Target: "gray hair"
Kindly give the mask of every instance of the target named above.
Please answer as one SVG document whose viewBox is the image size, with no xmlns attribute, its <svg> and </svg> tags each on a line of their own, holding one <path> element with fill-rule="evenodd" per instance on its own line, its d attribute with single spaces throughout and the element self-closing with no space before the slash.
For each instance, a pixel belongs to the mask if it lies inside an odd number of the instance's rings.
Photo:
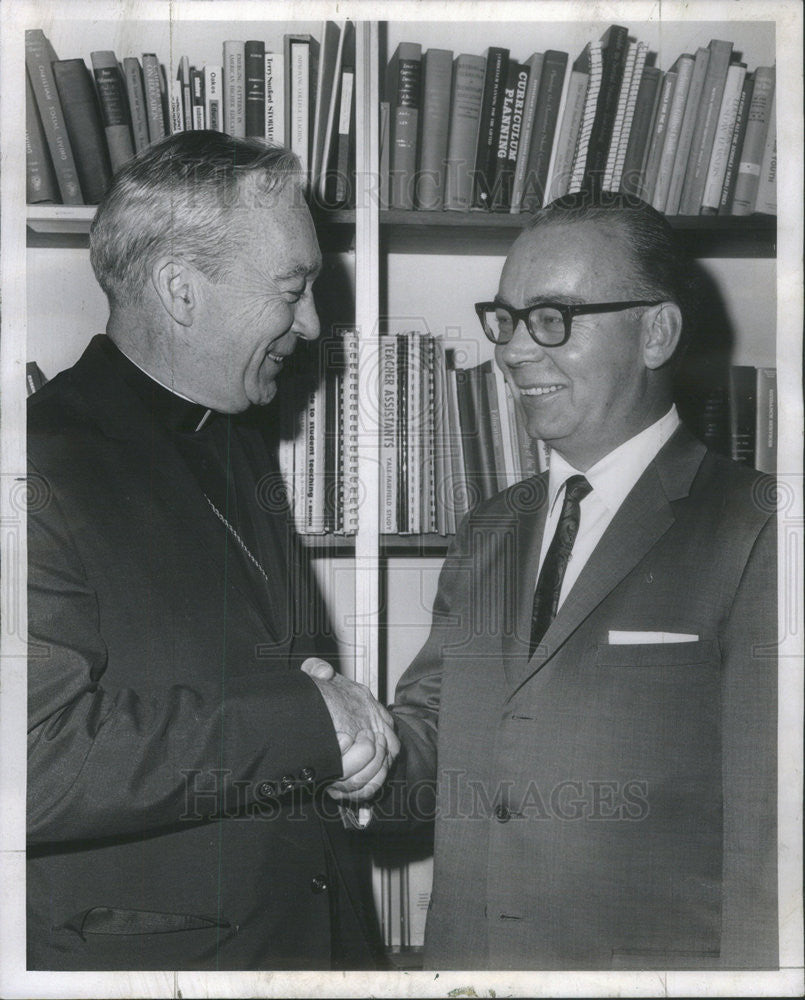
<svg viewBox="0 0 805 1000">
<path fill-rule="evenodd" d="M 223 280 L 229 275 L 230 262 L 239 245 L 239 235 L 232 223 L 235 211 L 271 208 L 276 195 L 289 181 L 298 185 L 300 199 L 302 175 L 298 158 L 290 150 L 255 139 L 238 139 L 219 132 L 200 130 L 178 133 L 149 147 L 119 171 L 98 210 L 90 230 L 90 260 L 97 279 L 112 304 L 128 305 L 139 299 L 155 261 L 165 255 L 177 256 L 193 265 L 213 281 Z"/>
</svg>

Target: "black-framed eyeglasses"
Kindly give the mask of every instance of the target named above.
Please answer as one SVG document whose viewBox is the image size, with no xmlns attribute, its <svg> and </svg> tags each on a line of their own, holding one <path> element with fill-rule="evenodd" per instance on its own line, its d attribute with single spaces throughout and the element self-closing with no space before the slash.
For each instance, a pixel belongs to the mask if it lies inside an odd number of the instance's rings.
<svg viewBox="0 0 805 1000">
<path fill-rule="evenodd" d="M 504 345 L 511 341 L 518 323 L 523 321 L 532 339 L 542 347 L 558 347 L 564 345 L 570 338 L 573 318 L 578 315 L 614 312 L 636 307 L 660 305 L 662 301 L 633 300 L 602 303 L 567 304 L 549 301 L 538 302 L 522 309 L 517 309 L 494 302 L 479 302 L 474 305 L 486 337 L 495 345 Z"/>
</svg>

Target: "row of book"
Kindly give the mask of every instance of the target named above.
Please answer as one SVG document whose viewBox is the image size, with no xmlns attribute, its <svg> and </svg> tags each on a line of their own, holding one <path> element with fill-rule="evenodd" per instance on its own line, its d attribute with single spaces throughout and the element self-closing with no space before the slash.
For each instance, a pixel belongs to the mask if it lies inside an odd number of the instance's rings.
<svg viewBox="0 0 805 1000">
<path fill-rule="evenodd" d="M 778 414 L 777 372 L 775 368 L 736 365 L 730 367 L 723 380 L 718 380 L 704 396 L 696 413 L 692 415 L 693 428 L 702 441 L 714 450 L 762 472 L 776 473 Z"/>
<path fill-rule="evenodd" d="M 715 39 L 694 53 L 682 53 L 665 73 L 655 65 L 656 58 L 645 42 L 630 38 L 627 28 L 613 24 L 599 40 L 589 42 L 571 65 L 566 51 L 535 52 L 523 63 L 511 58 L 509 49 L 493 46 L 482 56 L 429 48 L 424 55 L 419 43 L 401 42 L 388 64 L 381 113 L 381 206 L 386 208 L 464 211 L 532 212 L 564 194 L 593 189 L 636 195 L 667 215 L 744 215 L 759 212 L 776 215 L 775 67 L 760 67 L 750 72 L 731 42 Z"/>
<path fill-rule="evenodd" d="M 27 194 L 29 203 L 98 204 L 117 170 L 137 153 L 170 134 L 184 130 L 211 129 L 239 137 L 256 137 L 291 149 L 298 155 L 319 202 L 334 206 L 347 204 L 352 196 L 350 179 L 354 172 L 354 129 L 355 36 L 353 23 L 324 22 L 320 41 L 310 34 L 285 34 L 282 51 L 268 52 L 264 40 L 223 41 L 221 64 L 195 66 L 186 55 L 179 59 L 177 76 L 170 80 L 156 53 L 125 57 L 121 64 L 113 51 L 93 51 L 90 55 L 92 74 L 82 58 L 59 59 L 42 29 L 26 30 L 26 102 Z"/>
</svg>

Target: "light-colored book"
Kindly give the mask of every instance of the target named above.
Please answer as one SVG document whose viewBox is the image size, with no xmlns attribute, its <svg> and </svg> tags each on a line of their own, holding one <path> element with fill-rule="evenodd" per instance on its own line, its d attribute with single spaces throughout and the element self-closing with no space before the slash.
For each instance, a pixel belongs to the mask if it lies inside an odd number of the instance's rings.
<svg viewBox="0 0 805 1000">
<path fill-rule="evenodd" d="M 547 186 L 546 203 L 562 196 L 567 192 L 570 181 L 575 150 L 585 105 L 589 79 L 588 74 L 574 68 L 568 75 L 567 90 L 563 108 L 560 113 Z"/>
<path fill-rule="evenodd" d="M 224 95 L 224 131 L 231 136 L 244 138 L 246 134 L 245 119 L 245 41 L 227 40 L 223 45 Z"/>
<path fill-rule="evenodd" d="M 223 94 L 223 84 L 222 67 L 218 65 L 205 65 L 204 69 L 205 105 L 205 123 L 207 129 L 220 132 L 224 131 L 222 106 Z"/>
<path fill-rule="evenodd" d="M 777 155 L 776 104 L 776 92 L 772 99 L 769 122 L 754 207 L 754 212 L 777 215 L 776 181 Z"/>
<path fill-rule="evenodd" d="M 658 169 L 652 204 L 659 212 L 664 212 L 668 198 L 679 139 L 694 67 L 694 57 L 688 53 L 678 57 L 671 69 L 678 74 L 672 102 L 670 107 L 662 152 Z"/>
<path fill-rule="evenodd" d="M 679 210 L 679 205 L 690 153 L 701 97 L 710 56 L 708 48 L 699 47 L 695 55 L 693 72 L 689 86 L 684 115 L 675 153 L 672 175 L 665 208 L 666 215 L 676 215 Z"/>
<path fill-rule="evenodd" d="M 265 137 L 267 141 L 279 145 L 283 145 L 285 140 L 284 76 L 284 57 L 282 52 L 265 52 Z"/>
<path fill-rule="evenodd" d="M 724 90 L 702 201 L 702 210 L 717 211 L 719 205 L 740 98 L 746 71 L 746 64 L 736 63 L 730 65 Z"/>
<path fill-rule="evenodd" d="M 511 214 L 518 214 L 521 209 L 528 161 L 533 131 L 542 66 L 544 59 L 544 53 L 533 53 L 524 65 L 529 66 L 529 76 L 524 105 L 518 152 L 512 189 L 510 210 Z"/>
</svg>

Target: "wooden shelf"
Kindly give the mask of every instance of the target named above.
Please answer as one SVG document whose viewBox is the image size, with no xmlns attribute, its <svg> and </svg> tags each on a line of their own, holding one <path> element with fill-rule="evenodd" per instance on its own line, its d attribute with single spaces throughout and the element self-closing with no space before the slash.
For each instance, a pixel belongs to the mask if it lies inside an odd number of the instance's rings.
<svg viewBox="0 0 805 1000">
<path fill-rule="evenodd" d="M 452 536 L 443 536 L 433 533 L 420 535 L 379 535 L 380 552 L 385 556 L 422 556 L 439 557 L 444 556 Z M 302 546 L 314 554 L 325 553 L 329 556 L 350 556 L 354 554 L 355 546 L 355 536 L 349 536 L 328 534 L 326 535 L 299 535 Z"/>
<path fill-rule="evenodd" d="M 529 214 L 512 215 L 477 212 L 441 212 L 385 210 L 380 213 L 380 233 L 382 250 L 394 253 L 477 255 L 505 255 L 519 232 L 528 222 Z M 776 217 L 763 215 L 753 215 L 745 217 L 678 216 L 669 218 L 669 222 L 679 234 L 687 250 L 695 257 L 774 257 L 776 253 Z"/>
</svg>

